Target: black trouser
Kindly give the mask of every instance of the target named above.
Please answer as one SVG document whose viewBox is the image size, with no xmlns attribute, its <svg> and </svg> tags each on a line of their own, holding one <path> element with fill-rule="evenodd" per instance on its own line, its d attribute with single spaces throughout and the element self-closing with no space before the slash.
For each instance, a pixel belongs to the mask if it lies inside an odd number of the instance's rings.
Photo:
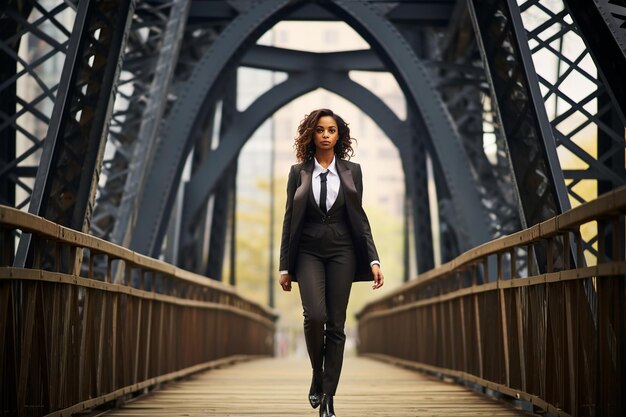
<svg viewBox="0 0 626 417">
<path fill-rule="evenodd" d="M 355 256 L 351 237 L 348 228 L 344 223 L 328 224 L 318 224 L 306 223 L 301 238 L 296 270 L 296 275 L 304 312 L 304 329 L 307 348 L 313 370 L 313 375 L 318 389 L 329 395 L 335 395 L 342 366 L 345 341 L 344 325 L 346 318 L 346 311 L 355 270 Z"/>
</svg>

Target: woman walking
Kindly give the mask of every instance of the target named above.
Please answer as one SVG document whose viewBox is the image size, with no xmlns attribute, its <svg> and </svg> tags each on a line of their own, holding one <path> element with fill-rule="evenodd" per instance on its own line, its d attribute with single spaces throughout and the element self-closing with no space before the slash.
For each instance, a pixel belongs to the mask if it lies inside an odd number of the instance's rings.
<svg viewBox="0 0 626 417">
<path fill-rule="evenodd" d="M 353 155 L 349 126 L 342 118 L 329 109 L 319 109 L 310 113 L 300 124 L 294 146 L 299 163 L 292 166 L 288 177 L 286 210 L 283 225 L 280 258 L 280 284 L 284 291 L 291 291 L 291 283 L 297 281 L 303 307 L 305 340 L 312 368 L 312 380 L 308 398 L 312 408 L 320 407 L 320 417 L 335 417 L 333 402 L 341 371 L 345 340 L 344 325 L 352 281 L 373 281 L 373 289 L 380 288 L 384 282 L 368 219 L 362 207 L 362 175 L 360 166 L 345 159 Z"/>
</svg>

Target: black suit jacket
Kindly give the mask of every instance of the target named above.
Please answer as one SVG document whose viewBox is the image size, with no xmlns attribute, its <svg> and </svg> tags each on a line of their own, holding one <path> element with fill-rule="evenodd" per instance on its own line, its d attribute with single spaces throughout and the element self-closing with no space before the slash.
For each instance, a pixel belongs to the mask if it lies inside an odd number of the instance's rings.
<svg viewBox="0 0 626 417">
<path fill-rule="evenodd" d="M 362 196 L 363 190 L 361 169 L 359 164 L 336 158 L 336 166 L 346 202 L 347 216 L 356 255 L 357 264 L 354 281 L 369 281 L 373 279 L 370 265 L 371 261 L 379 259 L 373 240 L 368 219 L 362 207 Z M 308 196 L 311 188 L 314 165 L 314 160 L 293 165 L 289 173 L 287 188 L 287 200 L 283 225 L 280 255 L 280 270 L 288 270 L 296 282 L 297 278 L 294 274 L 299 242 L 304 220 Z"/>
</svg>

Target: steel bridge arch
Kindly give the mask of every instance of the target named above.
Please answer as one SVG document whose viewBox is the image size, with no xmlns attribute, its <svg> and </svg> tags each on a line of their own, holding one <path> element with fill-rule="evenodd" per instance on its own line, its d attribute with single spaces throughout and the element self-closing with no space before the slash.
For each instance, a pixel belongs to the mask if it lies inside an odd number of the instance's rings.
<svg viewBox="0 0 626 417">
<path fill-rule="evenodd" d="M 241 50 L 244 44 L 258 36 L 284 15 L 297 6 L 290 0 L 269 0 L 255 3 L 246 8 L 229 24 L 197 63 L 187 81 L 182 84 L 177 92 L 178 96 L 161 128 L 160 137 L 148 174 L 143 193 L 139 196 L 138 211 L 139 215 L 133 229 L 130 248 L 146 255 L 158 257 L 171 212 L 187 155 L 193 146 L 194 131 L 199 123 L 198 116 L 200 110 L 211 103 L 219 78 L 236 59 L 236 52 Z"/>
<path fill-rule="evenodd" d="M 323 88 L 344 98 L 359 108 L 376 122 L 398 149 L 401 155 L 408 150 L 409 142 L 406 129 L 406 123 L 399 119 L 387 105 L 369 90 L 352 80 L 346 75 L 322 73 L 318 70 L 302 74 L 294 74 L 285 81 L 273 87 L 254 101 L 246 110 L 241 113 L 237 123 L 228 130 L 221 141 L 226 146 L 220 146 L 207 156 L 185 186 L 185 198 L 183 218 L 188 223 L 195 217 L 206 202 L 223 173 L 233 161 L 258 127 L 274 113 L 295 99 L 318 88 Z"/>
<path fill-rule="evenodd" d="M 173 196 L 180 179 L 185 158 L 192 146 L 193 128 L 196 124 L 199 109 L 208 102 L 220 74 L 235 61 L 235 51 L 239 51 L 257 35 L 301 4 L 285 0 L 273 0 L 256 3 L 237 17 L 225 30 L 199 62 L 175 103 L 161 135 L 162 139 L 155 155 L 144 192 L 140 198 L 139 209 L 140 215 L 135 226 L 131 243 L 131 249 L 153 256 L 158 256 L 174 200 Z M 417 106 L 427 130 L 430 144 L 441 166 L 455 206 L 465 208 L 457 213 L 459 228 L 466 231 L 468 247 L 472 247 L 489 240 L 486 209 L 480 203 L 476 185 L 458 134 L 424 67 L 404 38 L 393 25 L 368 5 L 336 0 L 325 5 L 340 16 L 373 46 L 395 76 L 409 99 Z"/>
</svg>

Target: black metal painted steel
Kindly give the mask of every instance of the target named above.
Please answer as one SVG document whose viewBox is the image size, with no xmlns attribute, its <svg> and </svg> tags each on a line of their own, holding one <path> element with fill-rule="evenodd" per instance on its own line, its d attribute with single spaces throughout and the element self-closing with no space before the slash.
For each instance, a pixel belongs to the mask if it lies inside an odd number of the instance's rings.
<svg viewBox="0 0 626 417">
<path fill-rule="evenodd" d="M 376 1 L 378 7 L 384 7 L 386 11 L 386 17 L 393 22 L 407 22 L 418 24 L 426 22 L 430 24 L 443 24 L 447 23 L 457 0 L 415 1 L 405 1 Z M 222 0 L 193 0 L 190 18 L 197 22 L 210 22 L 234 18 L 237 12 L 235 6 L 237 2 Z M 338 21 L 338 17 L 317 2 L 308 2 L 302 1 L 302 6 L 295 10 L 288 16 L 288 20 L 319 21 Z"/>
<path fill-rule="evenodd" d="M 434 66 L 439 81 L 438 88 L 449 112 L 456 125 L 466 151 L 473 173 L 480 185 L 478 189 L 481 201 L 490 214 L 489 219 L 491 237 L 495 238 L 515 232 L 521 229 L 519 210 L 519 192 L 513 178 L 513 172 L 508 155 L 508 149 L 501 125 L 491 94 L 469 14 L 466 9 L 459 13 L 455 26 L 448 28 L 453 34 L 447 34 L 448 38 L 441 50 L 434 52 L 440 57 Z M 486 137 L 490 138 L 492 142 L 487 142 Z"/>
<path fill-rule="evenodd" d="M 183 216 L 185 220 L 192 219 L 203 206 L 227 167 L 229 166 L 251 135 L 268 117 L 285 104 L 310 91 L 314 90 L 317 86 L 315 73 L 295 75 L 262 95 L 244 111 L 239 113 L 236 124 L 231 125 L 220 141 L 220 146 L 208 155 L 201 165 L 197 169 L 185 186 L 185 199 Z"/>
<path fill-rule="evenodd" d="M 290 5 L 288 0 L 270 0 L 255 4 L 247 10 L 240 13 L 224 30 L 194 67 L 188 79 L 177 88 L 178 99 L 173 105 L 160 133 L 162 139 L 156 151 L 144 190 L 140 197 L 139 210 L 142 214 L 135 225 L 130 247 L 138 252 L 154 256 L 158 256 L 167 218 L 174 201 L 184 162 L 193 144 L 193 126 L 198 122 L 196 118 L 200 108 L 214 100 L 210 97 L 220 75 L 234 60 L 238 52 L 242 52 L 242 45 L 261 35 L 274 22 L 280 19 L 280 10 L 287 14 Z"/>
<path fill-rule="evenodd" d="M 478 245 L 489 240 L 488 224 L 486 220 L 488 216 L 478 197 L 477 186 L 473 179 L 466 155 L 455 127 L 436 90 L 431 76 L 405 39 L 394 26 L 367 3 L 336 0 L 330 6 L 365 38 L 380 55 L 382 60 L 389 65 L 390 71 L 395 75 L 408 98 L 416 105 L 430 136 L 430 141 L 435 156 L 440 162 L 454 204 L 465 209 L 457 211 L 456 228 L 464 231 L 468 239 L 461 242 L 464 249 Z"/>
<path fill-rule="evenodd" d="M 623 152 L 626 146 L 624 139 L 624 123 L 619 106 L 606 99 L 611 94 L 597 66 L 589 49 L 585 46 L 578 27 L 574 24 L 563 2 L 557 0 L 548 7 L 537 0 L 527 0 L 520 8 L 530 43 L 533 56 L 556 59 L 556 77 L 537 66 L 537 73 L 540 86 L 545 92 L 543 98 L 546 109 L 551 116 L 550 120 L 557 143 L 557 149 L 564 148 L 589 167 L 582 178 L 566 178 L 569 198 L 581 203 L 585 202 L 588 197 L 583 196 L 577 189 L 585 186 L 581 180 L 590 180 L 594 182 L 598 180 L 610 181 L 616 186 L 626 183 L 626 171 L 611 166 L 605 162 L 617 153 Z M 606 138 L 606 143 L 601 147 L 602 153 L 595 154 L 581 143 L 581 137 L 590 132 L 597 131 L 598 138 Z M 621 127 L 611 121 L 614 112 L 621 121 Z M 577 88 L 571 88 L 572 83 L 576 83 Z M 587 136 L 586 141 L 594 140 Z M 542 18 L 537 19 L 538 12 Z"/>
<path fill-rule="evenodd" d="M 503 0 L 468 2 L 474 28 L 479 37 L 479 44 L 492 92 L 492 96 L 497 100 L 500 119 L 506 136 L 510 156 L 521 198 L 522 213 L 522 224 L 531 226 L 562 212 L 569 207 L 563 179 L 555 149 L 555 140 L 545 110 L 532 64 L 524 31 L 519 18 L 519 10 L 514 25 L 508 2 Z"/>
<path fill-rule="evenodd" d="M 100 172 L 108 123 L 111 115 L 120 62 L 135 4 L 132 0 L 89 1 L 80 2 L 61 81 L 33 191 L 29 212 L 40 215 L 52 221 L 77 230 L 86 230 L 90 221 L 92 206 L 95 196 L 95 186 Z M 31 239 L 27 236 L 20 240 L 15 266 L 24 266 L 27 262 Z"/>
<path fill-rule="evenodd" d="M 58 86 L 59 79 L 49 70 L 44 78 L 40 73 L 45 64 L 53 67 L 58 54 L 64 56 L 70 35 L 69 30 L 56 21 L 58 16 L 68 12 L 71 6 L 65 3 L 59 4 L 47 10 L 34 1 L 17 1 L 11 0 L 0 4 L 0 203 L 21 208 L 28 207 L 31 198 L 34 174 L 36 170 L 38 155 L 41 150 L 50 118 L 51 109 Z M 38 54 L 20 54 L 20 46 L 25 42 L 32 42 L 35 37 L 42 52 Z M 41 16 L 37 19 L 29 17 L 34 9 Z M 50 21 L 55 21 L 56 25 L 44 27 Z M 56 31 L 56 37 L 49 36 L 52 30 Z M 18 90 L 18 82 L 23 87 Z"/>
<path fill-rule="evenodd" d="M 125 60 L 122 64 L 121 84 L 126 87 L 117 91 L 116 104 L 109 131 L 107 146 L 115 150 L 111 158 L 103 162 L 103 173 L 107 181 L 99 187 L 90 229 L 92 234 L 120 245 L 128 246 L 130 227 L 137 215 L 135 203 L 145 180 L 144 176 L 151 159 L 159 125 L 172 98 L 170 85 L 179 56 L 190 0 L 172 0 L 157 6 L 149 2 L 138 3 L 130 30 Z"/>
<path fill-rule="evenodd" d="M 404 124 L 397 117 L 381 100 L 368 90 L 352 80 L 348 77 L 326 72 L 322 78 L 317 70 L 306 73 L 293 75 L 286 81 L 276 86 L 260 97 L 244 111 L 240 113 L 237 119 L 238 123 L 228 131 L 222 141 L 224 145 L 219 147 L 207 157 L 187 183 L 185 191 L 185 211 L 182 219 L 191 219 L 197 214 L 210 194 L 229 163 L 238 153 L 253 132 L 273 113 L 295 98 L 300 96 L 319 87 L 325 88 L 345 98 L 360 107 L 376 121 L 387 134 L 402 153 L 409 149 L 409 141 Z"/>
<path fill-rule="evenodd" d="M 600 66 L 606 65 L 606 57 L 600 52 L 594 51 L 594 43 L 587 41 L 587 46 L 579 28 L 569 10 L 575 10 L 575 16 L 586 13 L 578 7 L 568 9 L 563 1 L 557 0 L 547 3 L 536 0 L 526 0 L 518 3 L 522 21 L 527 34 L 533 60 L 556 61 L 556 72 L 547 70 L 545 65 L 535 65 L 545 107 L 556 139 L 557 149 L 563 156 L 564 176 L 569 199 L 577 204 L 588 201 L 600 192 L 609 190 L 626 183 L 626 170 L 622 161 L 626 146 L 624 130 L 625 123 L 622 111 L 611 90 L 622 81 L 608 80 Z M 587 234 L 583 243 L 584 250 L 591 256 L 597 256 L 598 252 L 594 244 L 599 237 Z M 595 20 L 598 31 L 604 33 L 611 30 L 603 27 L 613 23 L 613 19 Z M 620 63 L 622 53 L 616 51 L 615 62 Z M 584 169 L 574 171 L 570 178 L 571 167 Z M 614 1 L 613 10 L 622 10 Z M 622 35 L 623 31 L 612 31 L 616 36 Z M 612 37 L 608 35 L 606 42 L 611 45 Z M 595 140 L 598 146 L 590 146 Z"/>
<path fill-rule="evenodd" d="M 208 277 L 221 281 L 223 280 L 222 275 L 230 211 L 235 194 L 235 190 L 237 167 L 237 156 L 219 177 L 213 194 L 214 198 L 208 252 L 208 260 L 205 272 Z M 235 73 L 227 80 L 226 93 L 222 102 L 220 134 L 220 142 L 229 140 L 226 137 L 228 131 L 238 124 L 237 99 L 237 78 Z M 195 169 L 201 169 L 203 161 L 197 165 Z M 183 225 L 187 224 L 185 216 L 183 218 Z"/>
<path fill-rule="evenodd" d="M 401 152 L 405 174 L 405 187 L 412 211 L 414 244 L 417 273 L 425 272 L 435 267 L 432 227 L 430 208 L 430 201 L 428 189 L 427 149 L 425 143 L 428 133 L 418 117 L 414 108 L 410 108 L 408 120 L 410 140 L 408 152 Z"/>
<path fill-rule="evenodd" d="M 386 68 L 374 51 L 368 49 L 362 50 L 318 53 L 258 45 L 253 45 L 242 58 L 240 65 L 276 71 L 299 72 L 306 68 L 312 68 L 322 66 L 331 71 L 349 71 L 353 70 L 364 71 L 386 71 Z"/>
<path fill-rule="evenodd" d="M 622 0 L 565 0 L 569 12 L 585 39 L 587 46 L 597 65 L 599 70 L 608 86 L 611 97 L 619 106 L 622 123 L 626 127 L 626 79 L 624 75 L 626 71 L 626 2 Z"/>
<path fill-rule="evenodd" d="M 593 39 L 587 42 L 591 49 L 584 44 L 583 35 L 589 37 L 589 28 L 585 34 L 573 21 L 575 17 L 585 13 L 578 7 L 567 9 L 562 1 L 545 4 L 536 0 L 527 0 L 520 5 L 533 56 L 557 60 L 557 74 L 546 73 L 545 68 L 539 78 L 540 86 L 545 91 L 544 100 L 548 113 L 552 113 L 551 122 L 559 150 L 565 155 L 572 154 L 564 161 L 571 161 L 563 172 L 566 181 L 569 198 L 578 203 L 583 203 L 597 194 L 590 188 L 597 186 L 598 193 L 626 183 L 626 170 L 620 161 L 626 148 L 624 137 L 624 118 L 619 105 L 611 91 L 616 80 L 608 80 L 601 67 L 606 64 L 606 58 L 602 52 L 594 51 Z M 608 7 L 595 3 L 602 11 L 613 10 L 613 18 L 594 20 L 599 26 L 597 30 L 602 33 L 610 31 L 617 37 L 624 34 L 623 30 L 602 27 L 626 19 L 618 14 L 625 9 L 615 2 Z M 585 250 L 594 256 L 598 252 L 592 245 L 596 238 L 589 236 L 584 244 Z M 597 133 L 598 148 L 584 145 L 592 142 Z M 611 44 L 616 39 L 607 34 L 607 44 Z M 617 51 L 616 63 L 620 62 L 622 53 Z M 590 2 L 585 7 L 594 7 Z M 583 20 L 592 17 L 586 15 Z M 575 82 L 576 88 L 571 88 Z"/>
<path fill-rule="evenodd" d="M 226 239 L 229 228 L 234 197 L 236 198 L 234 185 L 236 180 L 237 166 L 237 162 L 235 159 L 226 169 L 215 189 L 214 195 L 216 196 L 214 200 L 209 244 L 207 265 L 204 274 L 212 279 L 223 281 L 223 269 L 225 257 Z M 231 245 L 235 243 L 231 240 Z"/>
<path fill-rule="evenodd" d="M 149 177 L 153 179 L 154 189 L 148 186 L 144 195 L 150 195 L 155 197 L 145 198 L 146 201 L 141 212 L 145 214 L 139 221 L 135 232 L 134 243 L 130 246 L 141 252 L 150 251 L 156 253 L 158 245 L 156 241 L 160 241 L 162 234 L 159 230 L 160 218 L 168 211 L 167 206 L 171 207 L 172 201 L 171 192 L 165 192 L 166 197 L 157 197 L 164 194 L 163 189 L 172 187 L 171 180 L 179 177 L 176 175 L 170 175 L 168 170 L 160 170 Z M 459 186 L 458 184 L 454 187 L 461 195 L 454 197 L 459 200 L 463 200 L 463 204 L 469 209 L 461 215 L 474 219 L 473 221 L 466 221 L 458 223 L 461 228 L 461 223 L 475 229 L 466 234 L 472 239 L 476 239 L 475 243 L 485 241 L 489 238 L 485 227 L 479 226 L 484 222 L 486 217 L 479 214 L 482 210 L 479 202 L 475 195 L 469 191 L 476 187 L 464 183 L 469 182 L 471 185 L 471 177 L 462 169 L 466 164 L 457 152 L 451 152 L 448 148 L 445 153 L 441 148 L 439 152 L 444 154 L 445 165 L 449 176 L 454 178 L 456 182 L 464 184 L 464 186 Z M 263 7 L 267 9 L 268 13 L 262 16 L 258 9 L 253 8 L 240 14 L 236 20 L 248 23 L 230 23 L 235 27 L 240 24 L 244 30 L 237 33 L 236 40 L 232 39 L 225 45 L 227 37 L 220 37 L 216 43 L 224 42 L 221 46 L 215 48 L 219 55 L 229 59 L 232 54 L 231 49 L 237 49 L 240 42 L 244 41 L 246 34 L 259 30 L 258 27 L 248 26 L 255 21 L 257 25 L 268 25 L 275 19 L 279 18 L 278 14 L 282 13 L 287 14 L 288 11 L 286 5 L 280 6 L 278 3 L 264 2 Z M 188 143 L 182 144 L 180 140 L 181 133 L 181 129 L 189 129 L 183 125 L 175 127 L 185 119 L 190 124 L 189 118 L 196 113 L 192 108 L 196 108 L 199 104 L 201 99 L 199 94 L 195 94 L 206 87 L 199 89 L 197 83 L 193 92 L 198 98 L 191 100 L 181 97 L 181 101 L 185 102 L 183 106 L 187 108 L 185 116 L 177 116 L 180 120 L 180 122 L 167 121 L 165 128 L 168 131 L 176 131 L 176 145 L 164 145 L 172 148 L 168 152 L 164 152 L 163 155 L 167 155 L 167 160 L 173 161 L 174 155 L 185 154 L 180 152 L 185 145 L 188 149 L 190 145 Z M 220 59 L 216 60 L 211 61 L 212 66 L 202 69 L 203 77 L 206 80 L 216 76 L 215 71 L 222 66 Z M 446 121 L 441 136 L 442 140 L 447 141 L 451 140 L 455 137 L 454 128 Z M 409 78 L 407 82 L 415 87 L 415 76 L 409 76 L 409 68 L 403 68 L 399 73 L 404 74 L 405 78 Z M 369 11 L 375 14 L 369 15 L 373 23 L 379 23 L 384 22 L 384 18 L 374 10 Z M 165 166 L 173 166 L 178 163 L 159 163 L 161 152 L 157 152 L 156 156 L 155 165 L 160 167 Z M 415 58 L 408 56 L 405 61 L 411 65 L 416 65 Z M 425 75 L 423 68 L 419 67 L 417 62 L 418 68 L 417 72 L 422 80 Z M 413 89 L 413 97 L 418 97 L 423 100 L 417 89 Z M 447 117 L 435 115 L 435 119 L 439 121 L 444 121 Z M 384 31 L 393 33 L 393 28 L 386 25 Z M 393 39 L 394 42 L 402 37 L 396 32 Z M 154 200 L 155 198 L 168 200 L 158 203 Z M 174 140 L 173 138 L 162 141 L 165 144 Z M 443 145 L 435 143 L 435 147 L 443 148 Z M 433 93 L 427 87 L 427 95 Z M 428 103 L 423 103 L 424 108 L 428 108 Z M 436 123 L 435 126 L 442 127 L 444 125 Z M 251 16 L 253 12 L 258 14 L 258 16 Z M 165 136 L 169 138 L 170 134 L 165 132 Z M 403 57 L 404 52 L 400 52 L 400 57 Z M 229 33 L 230 37 L 236 35 Z M 462 148 L 458 148 L 462 154 Z M 201 71 L 199 66 L 196 70 Z M 180 156 L 175 159 L 181 160 Z M 273 13 L 268 11 L 274 9 Z M 441 106 L 436 106 L 436 108 L 441 108 Z M 437 112 L 433 108 L 431 111 Z M 147 200 L 151 200 L 148 205 Z M 175 147 L 180 150 L 172 149 Z M 454 145 L 450 146 L 455 149 Z M 210 84 L 206 88 L 210 88 Z"/>
<path fill-rule="evenodd" d="M 179 236 L 171 237 L 178 239 L 178 254 L 176 264 L 185 269 L 199 273 L 206 274 L 208 262 L 208 254 L 209 248 L 205 236 L 207 228 L 210 224 L 212 216 L 212 209 L 208 203 L 207 207 L 195 218 L 185 222 L 188 226 L 185 230 L 182 224 L 182 215 L 179 226 L 182 230 Z M 199 130 L 200 136 L 196 141 L 192 158 L 192 173 L 196 170 L 198 165 L 202 163 L 208 153 L 212 151 L 214 135 L 214 126 L 218 119 L 217 111 L 221 111 L 221 101 L 212 108 L 209 108 L 203 119 L 204 121 L 202 126 Z M 181 198 L 178 202 L 180 205 L 180 213 L 183 211 Z M 176 220 L 170 219 L 171 222 Z"/>
</svg>

